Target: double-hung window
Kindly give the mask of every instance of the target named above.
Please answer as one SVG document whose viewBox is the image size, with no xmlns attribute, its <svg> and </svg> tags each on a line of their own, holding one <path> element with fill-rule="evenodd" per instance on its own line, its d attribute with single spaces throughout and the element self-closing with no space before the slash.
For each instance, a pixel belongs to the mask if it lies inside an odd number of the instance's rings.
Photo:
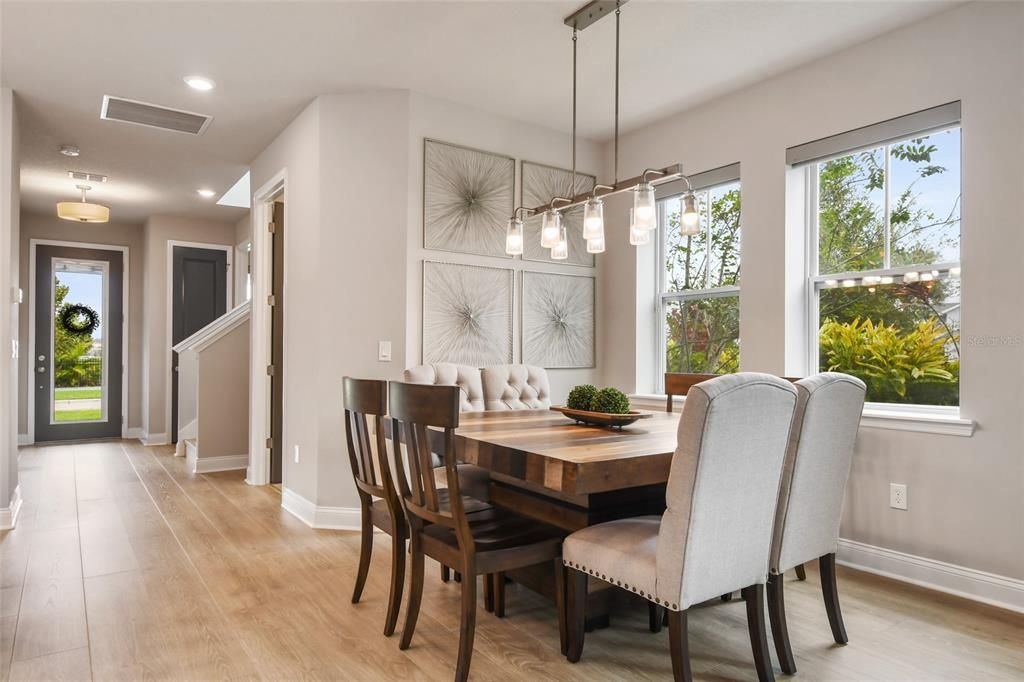
<svg viewBox="0 0 1024 682">
<path fill-rule="evenodd" d="M 789 150 L 790 158 L 838 146 L 832 153 L 805 160 L 809 239 L 809 306 L 811 370 L 844 372 L 861 378 L 868 386 L 868 402 L 959 406 L 961 150 L 958 102 Z"/>
<path fill-rule="evenodd" d="M 669 196 L 658 201 L 659 235 L 659 343 L 661 360 L 658 383 L 662 381 L 663 372 L 728 373 L 739 370 L 739 315 L 741 198 L 738 163 L 691 177 L 700 215 L 699 230 L 695 235 L 685 235 L 681 229 L 682 195 Z"/>
</svg>

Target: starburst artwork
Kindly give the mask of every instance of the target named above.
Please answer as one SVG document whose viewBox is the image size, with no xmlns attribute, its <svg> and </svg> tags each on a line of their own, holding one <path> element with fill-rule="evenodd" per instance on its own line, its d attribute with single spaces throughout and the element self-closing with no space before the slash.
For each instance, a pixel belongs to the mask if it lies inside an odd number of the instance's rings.
<svg viewBox="0 0 1024 682">
<path fill-rule="evenodd" d="M 515 161 L 511 158 L 427 139 L 424 143 L 424 248 L 501 257 L 505 257 L 505 235 L 506 223 L 514 208 Z"/>
<path fill-rule="evenodd" d="M 574 188 L 572 171 L 559 168 L 523 161 L 522 166 L 522 205 L 531 208 L 548 203 L 555 196 L 570 197 L 593 190 L 596 182 L 595 176 L 577 172 Z M 593 255 L 586 252 L 586 243 L 582 235 L 583 207 L 579 206 L 563 212 L 563 221 L 566 227 L 568 242 L 568 260 L 556 261 L 550 258 L 550 250 L 540 246 L 541 217 L 535 216 L 525 221 L 525 237 L 523 258 L 529 260 L 566 263 L 591 267 L 595 264 Z"/>
<path fill-rule="evenodd" d="M 522 357 L 524 363 L 549 368 L 589 368 L 595 366 L 595 281 L 593 277 L 523 272 L 522 325 Z"/>
<path fill-rule="evenodd" d="M 511 363 L 513 358 L 512 323 L 513 270 L 425 261 L 423 265 L 423 363 L 448 362 L 479 367 L 492 364 Z"/>
</svg>

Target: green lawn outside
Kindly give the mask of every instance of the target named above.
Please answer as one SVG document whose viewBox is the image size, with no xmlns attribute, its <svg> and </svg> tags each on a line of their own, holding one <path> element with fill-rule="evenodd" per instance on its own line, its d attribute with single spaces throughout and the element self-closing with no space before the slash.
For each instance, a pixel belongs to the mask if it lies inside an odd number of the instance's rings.
<svg viewBox="0 0 1024 682">
<path fill-rule="evenodd" d="M 55 400 L 92 399 L 97 399 L 101 398 L 101 387 L 72 387 L 70 388 L 55 388 Z"/>
<path fill-rule="evenodd" d="M 55 422 L 86 421 L 98 421 L 101 417 L 101 409 L 85 409 L 83 410 L 64 410 L 55 412 Z"/>
</svg>

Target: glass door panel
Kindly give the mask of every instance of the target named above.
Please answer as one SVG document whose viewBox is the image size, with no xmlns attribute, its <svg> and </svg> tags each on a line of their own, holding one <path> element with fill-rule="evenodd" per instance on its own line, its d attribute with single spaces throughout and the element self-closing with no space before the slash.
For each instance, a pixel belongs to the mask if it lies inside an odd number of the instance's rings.
<svg viewBox="0 0 1024 682">
<path fill-rule="evenodd" d="M 101 261 L 81 261 L 56 258 L 53 262 L 53 309 L 51 423 L 88 422 L 102 422 L 107 420 L 106 324 L 109 277 L 108 264 Z"/>
</svg>

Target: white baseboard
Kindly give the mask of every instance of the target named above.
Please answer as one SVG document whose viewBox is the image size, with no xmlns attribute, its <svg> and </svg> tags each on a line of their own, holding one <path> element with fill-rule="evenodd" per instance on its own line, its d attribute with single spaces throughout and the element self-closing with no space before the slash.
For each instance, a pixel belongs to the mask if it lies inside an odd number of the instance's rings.
<svg viewBox="0 0 1024 682">
<path fill-rule="evenodd" d="M 249 459 L 247 454 L 243 455 L 239 455 L 208 457 L 188 457 L 187 462 L 187 468 L 194 474 L 210 473 L 215 472 L 237 470 L 245 470 L 248 465 Z"/>
<path fill-rule="evenodd" d="M 19 446 L 24 446 L 31 445 L 35 442 L 32 436 L 26 433 L 19 433 L 17 437 L 17 442 Z"/>
<path fill-rule="evenodd" d="M 23 501 L 20 492 L 20 485 L 15 488 L 8 507 L 4 508 L 0 508 L 0 530 L 9 530 L 15 528 L 20 510 L 21 510 Z"/>
<path fill-rule="evenodd" d="M 169 443 L 169 437 L 167 433 L 155 433 L 151 434 L 140 434 L 139 438 L 143 445 L 148 446 L 152 446 L 165 445 Z"/>
<path fill-rule="evenodd" d="M 1024 581 L 914 555 L 840 538 L 837 560 L 840 564 L 868 572 L 1017 612 L 1024 613 Z"/>
<path fill-rule="evenodd" d="M 340 530 L 361 530 L 361 512 L 359 508 L 354 508 L 319 506 L 300 495 L 284 487 L 282 491 L 282 507 L 294 516 L 313 528 Z"/>
<path fill-rule="evenodd" d="M 144 433 L 140 427 L 131 427 L 126 429 L 124 435 L 125 439 L 137 439 L 141 441 L 144 437 Z"/>
</svg>

